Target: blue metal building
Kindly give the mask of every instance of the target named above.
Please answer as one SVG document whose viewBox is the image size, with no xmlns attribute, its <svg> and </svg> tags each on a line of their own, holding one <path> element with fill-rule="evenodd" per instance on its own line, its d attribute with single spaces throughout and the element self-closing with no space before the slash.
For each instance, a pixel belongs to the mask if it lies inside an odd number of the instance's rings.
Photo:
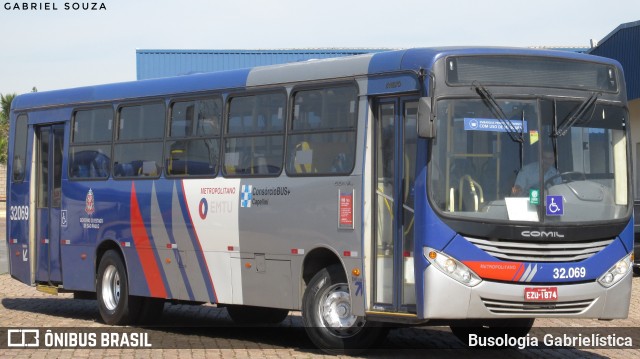
<svg viewBox="0 0 640 359">
<path fill-rule="evenodd" d="M 278 64 L 310 60 L 357 55 L 391 50 L 390 49 L 294 49 L 290 50 L 136 50 L 137 80 L 175 76 L 196 73 L 202 73 L 252 67 L 257 66 Z"/>
<path fill-rule="evenodd" d="M 274 50 L 270 49 L 260 50 L 194 50 L 144 49 L 136 50 L 136 62 L 137 80 L 177 76 L 196 73 L 202 73 L 278 64 L 328 58 L 357 55 L 392 50 L 380 48 L 370 48 L 366 49 L 292 49 Z M 540 48 L 583 53 L 590 49 L 582 47 L 542 47 Z"/>
<path fill-rule="evenodd" d="M 633 22 L 622 24 L 615 29 L 603 39 L 599 43 L 596 47 L 592 48 L 588 53 L 614 59 L 618 61 L 622 64 L 625 74 L 630 115 L 632 144 L 632 155 L 635 178 L 634 182 L 635 194 L 636 199 L 640 198 L 640 156 L 640 21 Z"/>
<path fill-rule="evenodd" d="M 620 25 L 603 39 L 599 43 L 599 44 L 588 52 L 591 54 L 615 59 L 621 63 L 625 72 L 625 78 L 627 85 L 627 95 L 630 100 L 640 99 L 640 21 L 636 21 Z"/>
</svg>

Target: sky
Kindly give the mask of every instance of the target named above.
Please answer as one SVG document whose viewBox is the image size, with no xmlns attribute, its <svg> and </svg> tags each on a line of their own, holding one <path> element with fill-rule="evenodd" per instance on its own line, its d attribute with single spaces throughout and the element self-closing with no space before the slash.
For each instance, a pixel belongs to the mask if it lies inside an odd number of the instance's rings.
<svg viewBox="0 0 640 359">
<path fill-rule="evenodd" d="M 106 10 L 66 10 L 65 6 L 73 7 L 74 0 L 49 0 L 34 3 L 39 10 L 16 10 L 24 1 L 0 1 L 0 94 L 30 92 L 34 86 L 40 91 L 135 80 L 136 74 L 136 49 L 226 49 L 395 48 L 445 46 L 515 46 L 520 47 L 565 46 L 588 47 L 591 39 L 597 43 L 621 24 L 640 20 L 640 1 L 636 0 L 456 0 L 227 0 L 96 0 L 99 8 L 103 3 Z M 93 4 L 76 0 L 78 4 Z"/>
</svg>

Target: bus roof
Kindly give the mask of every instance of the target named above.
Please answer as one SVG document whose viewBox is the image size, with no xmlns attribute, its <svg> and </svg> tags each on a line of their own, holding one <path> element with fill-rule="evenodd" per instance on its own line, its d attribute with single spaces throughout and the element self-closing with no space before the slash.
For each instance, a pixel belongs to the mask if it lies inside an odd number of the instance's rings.
<svg viewBox="0 0 640 359">
<path fill-rule="evenodd" d="M 300 62 L 243 69 L 119 83 L 91 86 L 18 95 L 12 102 L 12 111 L 73 104 L 78 105 L 123 100 L 141 99 L 152 97 L 233 89 L 327 79 L 334 79 L 373 74 L 381 74 L 402 71 L 417 71 L 421 69 L 429 69 L 438 58 L 453 55 L 512 55 L 545 56 L 587 61 L 596 59 L 600 62 L 607 63 L 620 67 L 619 63 L 614 60 L 570 52 L 534 49 L 489 47 L 444 47 L 440 48 L 418 48 L 319 60 L 311 60 Z"/>
</svg>

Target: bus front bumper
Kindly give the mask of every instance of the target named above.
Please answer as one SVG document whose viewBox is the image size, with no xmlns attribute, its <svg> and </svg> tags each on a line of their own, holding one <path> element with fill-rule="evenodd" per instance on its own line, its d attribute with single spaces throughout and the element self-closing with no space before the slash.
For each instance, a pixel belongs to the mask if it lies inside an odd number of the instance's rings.
<svg viewBox="0 0 640 359">
<path fill-rule="evenodd" d="M 608 289 L 595 282 L 572 284 L 543 285 L 493 282 L 484 280 L 474 287 L 468 287 L 458 282 L 431 265 L 426 268 L 424 278 L 424 319 L 511 318 L 526 317 L 530 318 L 561 317 L 605 319 L 623 319 L 627 317 L 631 294 L 631 283 L 633 274 L 631 270 L 617 283 Z M 546 287 L 557 286 L 558 300 L 532 302 L 524 300 L 525 288 Z"/>
</svg>

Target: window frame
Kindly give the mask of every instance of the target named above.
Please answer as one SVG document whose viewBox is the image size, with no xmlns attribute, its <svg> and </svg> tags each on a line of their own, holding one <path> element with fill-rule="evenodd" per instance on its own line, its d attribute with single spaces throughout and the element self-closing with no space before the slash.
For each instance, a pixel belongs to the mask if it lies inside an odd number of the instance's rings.
<svg viewBox="0 0 640 359">
<path fill-rule="evenodd" d="M 264 178 L 279 177 L 285 171 L 285 166 L 287 135 L 287 126 L 289 114 L 289 104 L 290 98 L 285 88 L 272 88 L 259 91 L 234 92 L 228 93 L 224 102 L 224 122 L 222 132 L 220 170 L 224 178 Z M 277 173 L 257 174 L 235 174 L 227 173 L 226 166 L 226 154 L 227 156 L 226 145 L 228 139 L 267 137 L 277 137 L 282 136 L 282 152 L 280 156 L 280 169 Z M 278 131 L 238 133 L 229 133 L 229 127 L 231 119 L 231 112 L 233 99 L 245 97 L 256 97 L 262 95 L 283 95 L 282 129 Z"/>
<path fill-rule="evenodd" d="M 101 105 L 97 104 L 89 107 L 78 107 L 73 109 L 70 123 L 69 140 L 69 148 L 67 158 L 69 164 L 67 167 L 67 178 L 71 181 L 104 181 L 109 179 L 113 174 L 113 164 L 114 142 L 116 119 L 116 112 L 112 103 Z M 108 140 L 97 142 L 76 142 L 75 139 L 74 130 L 76 122 L 76 116 L 78 112 L 85 111 L 99 110 L 102 109 L 110 109 L 112 116 L 112 127 L 110 139 Z M 76 147 L 86 147 L 92 145 L 97 146 L 101 145 L 105 146 L 109 146 L 109 152 L 106 153 L 109 157 L 108 173 L 106 177 L 78 177 L 72 176 L 71 169 L 72 150 Z"/>
<path fill-rule="evenodd" d="M 27 169 L 28 167 L 27 163 L 26 158 L 28 154 L 29 138 L 29 117 L 28 113 L 20 113 L 16 114 L 14 134 L 13 147 L 11 153 L 13 157 L 6 160 L 11 161 L 11 170 L 10 179 L 11 183 L 15 184 L 22 183 L 25 181 Z M 25 139 L 24 148 L 21 150 L 24 157 L 23 160 L 21 177 L 18 179 L 15 178 L 15 171 L 16 165 L 15 160 L 17 145 L 18 120 L 22 117 L 26 118 L 24 119 L 24 128 L 25 132 L 24 135 Z"/>
<path fill-rule="evenodd" d="M 164 167 L 164 148 L 166 139 L 167 117 L 167 102 L 165 98 L 153 98 L 151 99 L 117 103 L 115 114 L 116 116 L 116 130 L 113 135 L 113 140 L 111 172 L 111 176 L 116 180 L 130 180 L 134 179 L 143 180 L 147 179 L 151 180 L 160 178 L 164 172 L 164 168 L 161 168 L 157 171 L 155 176 L 115 176 L 116 156 L 117 152 L 115 148 L 119 145 L 154 143 L 160 143 L 162 148 L 159 161 L 160 166 Z M 163 116 L 163 126 L 162 124 L 163 133 L 161 136 L 143 140 L 139 139 L 120 139 L 121 112 L 123 108 L 150 105 L 154 104 L 162 104 L 164 113 Z"/>
<path fill-rule="evenodd" d="M 188 141 L 202 139 L 218 139 L 218 157 L 216 161 L 216 171 L 212 174 L 199 175 L 187 174 L 170 174 L 168 171 L 168 166 L 164 166 L 164 163 L 167 158 L 163 157 L 163 173 L 165 177 L 170 179 L 187 178 L 214 178 L 219 177 L 221 172 L 223 151 L 225 122 L 226 100 L 222 93 L 212 93 L 208 94 L 184 96 L 180 97 L 172 97 L 169 101 L 165 109 L 166 115 L 163 148 L 163 154 L 167 155 L 167 144 L 171 142 L 182 140 Z M 181 136 L 171 137 L 172 118 L 174 105 L 178 103 L 204 101 L 207 100 L 219 100 L 221 108 L 218 134 L 207 136 Z"/>
<path fill-rule="evenodd" d="M 351 176 L 356 167 L 357 158 L 356 160 L 358 133 L 361 90 L 357 81 L 346 81 L 342 82 L 337 82 L 309 85 L 305 85 L 295 86 L 291 91 L 289 98 L 289 114 L 286 129 L 287 136 L 285 152 L 285 163 L 284 163 L 286 175 L 293 178 L 298 177 L 340 177 Z M 354 139 L 352 146 L 353 159 L 350 167 L 348 171 L 336 173 L 332 172 L 321 172 L 315 173 L 311 172 L 305 173 L 296 173 L 289 170 L 288 163 L 292 154 L 289 151 L 289 142 L 292 136 L 299 135 L 305 135 L 326 134 L 329 133 L 342 133 L 344 134 L 353 133 Z M 322 90 L 328 90 L 334 88 L 350 88 L 355 89 L 356 94 L 355 99 L 355 119 L 353 127 L 325 128 L 316 129 L 294 130 L 295 102 L 296 94 L 307 91 Z"/>
</svg>

